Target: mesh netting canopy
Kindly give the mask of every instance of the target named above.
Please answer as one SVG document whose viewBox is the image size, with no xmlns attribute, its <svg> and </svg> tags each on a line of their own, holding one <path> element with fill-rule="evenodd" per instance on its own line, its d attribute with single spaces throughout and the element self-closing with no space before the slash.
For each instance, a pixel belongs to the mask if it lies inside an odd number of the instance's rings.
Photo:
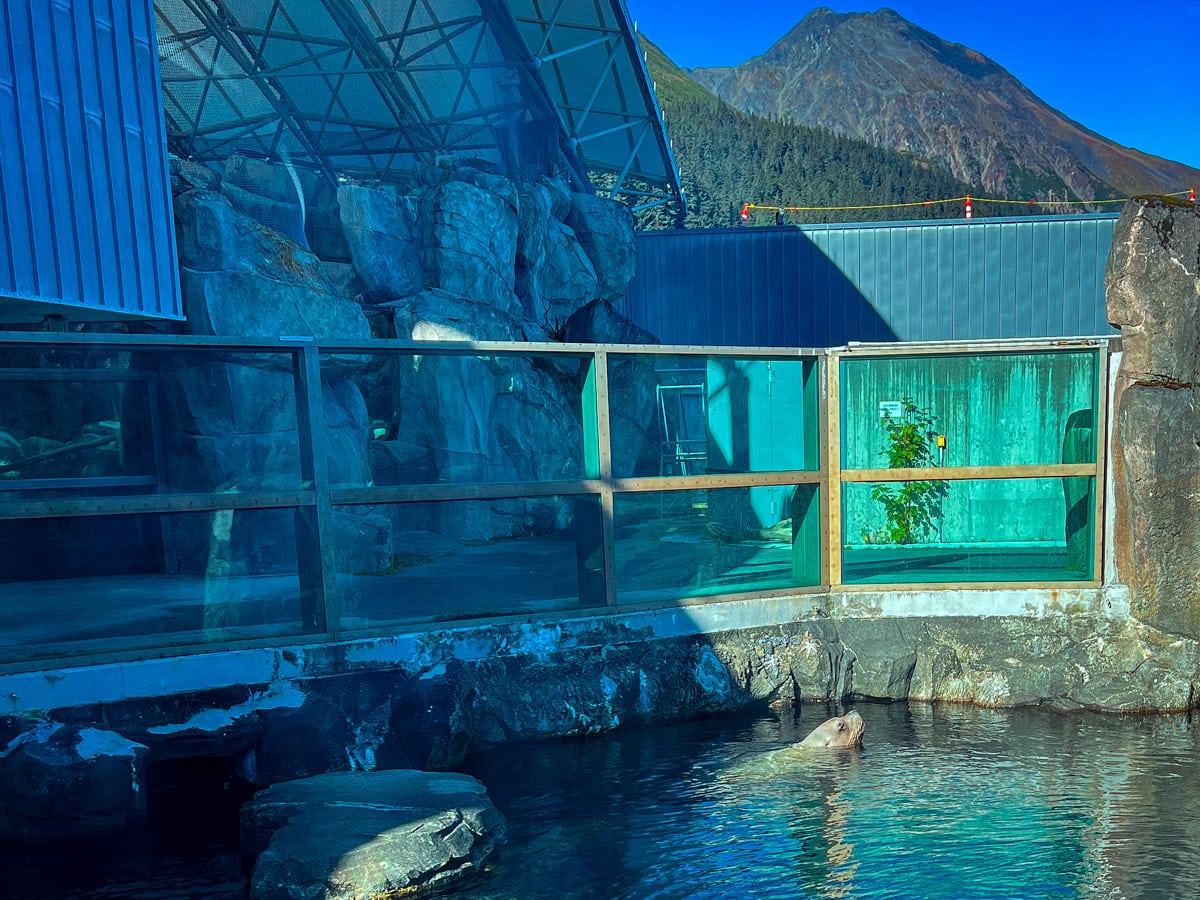
<svg viewBox="0 0 1200 900">
<path fill-rule="evenodd" d="M 172 152 L 203 162 L 221 161 L 237 150 L 314 166 L 332 180 L 340 174 L 383 180 L 400 178 L 418 162 L 433 162 L 446 154 L 483 159 L 506 171 L 531 176 L 558 171 L 586 189 L 589 171 L 613 172 L 611 193 L 641 207 L 681 198 L 677 171 L 642 56 L 621 0 L 154 0 L 168 140 Z"/>
</svg>

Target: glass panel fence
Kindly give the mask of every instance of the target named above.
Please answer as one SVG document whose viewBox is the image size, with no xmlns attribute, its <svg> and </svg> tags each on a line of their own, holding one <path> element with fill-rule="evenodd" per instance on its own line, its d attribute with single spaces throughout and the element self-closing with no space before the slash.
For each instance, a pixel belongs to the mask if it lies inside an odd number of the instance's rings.
<svg viewBox="0 0 1200 900">
<path fill-rule="evenodd" d="M 463 619 L 504 614 L 537 614 L 562 609 L 604 605 L 600 507 L 595 496 L 566 496 L 489 500 L 448 501 L 336 506 L 333 511 L 334 551 L 343 630 L 355 630 L 389 623 Z"/>
<path fill-rule="evenodd" d="M 330 483 L 338 487 L 448 483 L 496 483 L 584 479 L 584 407 L 593 383 L 589 376 L 592 357 L 446 354 L 416 354 L 409 352 L 378 352 L 369 354 L 321 354 L 325 418 L 330 458 L 342 461 L 330 471 Z"/>
<path fill-rule="evenodd" d="M 869 584 L 1090 581 L 1093 577 L 1094 477 L 1050 478 L 843 484 L 843 584 Z"/>
<path fill-rule="evenodd" d="M 0 521 L 0 658 L 36 653 L 38 645 L 87 645 L 118 638 L 120 648 L 178 643 L 216 642 L 298 634 L 317 618 L 313 610 L 302 610 L 296 535 L 297 516 L 311 516 L 312 509 L 237 510 Z"/>
<path fill-rule="evenodd" d="M 893 451 L 899 449 L 899 465 L 980 466 L 1094 463 L 1098 354 L 1095 349 L 1069 352 L 860 358 L 844 358 L 841 363 L 842 461 L 845 469 L 887 468 Z M 920 447 L 901 448 L 890 426 L 913 426 L 909 432 L 920 437 Z"/>
<path fill-rule="evenodd" d="M 58 499 L 63 497 L 181 492 L 233 492 L 295 490 L 301 486 L 292 354 L 177 348 L 130 349 L 94 347 L 0 347 L 0 500 Z"/>
<path fill-rule="evenodd" d="M 631 354 L 610 354 L 608 379 L 614 477 L 618 478 L 805 470 L 816 470 L 818 463 L 818 370 L 814 359 L 779 359 Z"/>
<path fill-rule="evenodd" d="M 820 583 L 820 520 L 817 485 L 775 486 L 618 494 L 614 497 L 616 586 L 618 603 L 633 604 L 754 591 L 814 586 Z"/>
</svg>

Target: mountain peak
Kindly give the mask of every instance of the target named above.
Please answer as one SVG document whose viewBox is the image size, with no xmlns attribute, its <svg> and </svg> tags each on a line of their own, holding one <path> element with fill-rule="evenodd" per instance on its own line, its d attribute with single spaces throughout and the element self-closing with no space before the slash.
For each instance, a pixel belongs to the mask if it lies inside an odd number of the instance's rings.
<svg viewBox="0 0 1200 900">
<path fill-rule="evenodd" d="M 1063 188 L 1083 200 L 1149 191 L 1175 190 L 1200 176 L 1200 172 L 1113 144 L 1049 107 L 1000 65 L 972 48 L 945 40 L 884 7 L 873 13 L 836 13 L 823 6 L 810 12 L 762 55 L 730 69 L 691 69 L 690 77 L 742 111 L 823 127 L 885 147 L 941 161 L 960 181 L 984 185 L 989 191 L 1023 197 Z"/>
</svg>

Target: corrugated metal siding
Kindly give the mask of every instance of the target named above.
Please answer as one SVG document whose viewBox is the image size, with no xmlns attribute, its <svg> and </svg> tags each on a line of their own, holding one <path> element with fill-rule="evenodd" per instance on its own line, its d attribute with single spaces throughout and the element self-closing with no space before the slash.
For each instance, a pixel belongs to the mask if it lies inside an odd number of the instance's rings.
<svg viewBox="0 0 1200 900">
<path fill-rule="evenodd" d="M 158 66 L 150 0 L 29 0 L 0 4 L 0 214 L 0 296 L 45 301 L 102 311 L 182 319 L 178 282 Z"/>
<path fill-rule="evenodd" d="M 1083 215 L 942 222 L 917 222 L 639 233 L 637 273 L 625 297 L 625 314 L 667 343 L 749 346 L 832 346 L 852 341 L 912 341 L 1073 336 L 1111 333 L 1105 314 L 1103 276 L 1117 215 Z"/>
</svg>

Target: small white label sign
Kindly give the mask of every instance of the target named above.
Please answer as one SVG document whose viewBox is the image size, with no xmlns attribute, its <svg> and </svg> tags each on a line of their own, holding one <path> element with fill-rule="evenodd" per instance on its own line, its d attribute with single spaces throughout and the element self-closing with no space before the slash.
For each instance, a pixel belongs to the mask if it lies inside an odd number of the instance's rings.
<svg viewBox="0 0 1200 900">
<path fill-rule="evenodd" d="M 880 418 L 900 419 L 903 414 L 903 401 L 897 401 L 889 400 L 879 402 L 879 412 Z"/>
</svg>

